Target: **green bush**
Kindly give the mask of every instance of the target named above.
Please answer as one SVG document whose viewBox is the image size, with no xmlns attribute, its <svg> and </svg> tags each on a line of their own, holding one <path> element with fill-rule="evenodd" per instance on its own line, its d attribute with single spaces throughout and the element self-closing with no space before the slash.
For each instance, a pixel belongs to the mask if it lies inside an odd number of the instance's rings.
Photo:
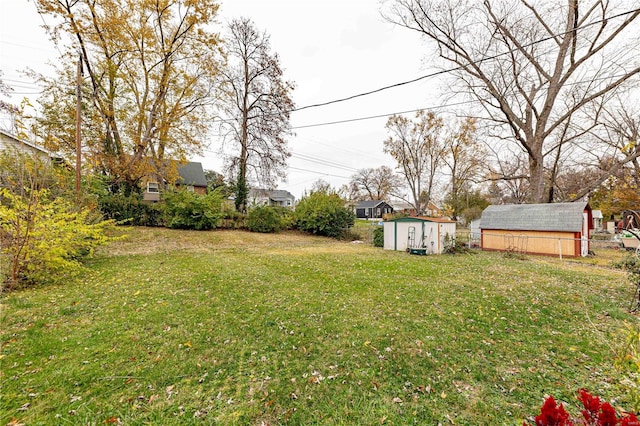
<svg viewBox="0 0 640 426">
<path fill-rule="evenodd" d="M 326 236 L 334 238 L 338 238 L 354 224 L 355 216 L 352 211 L 346 208 L 343 200 L 335 193 L 331 193 L 323 191 L 316 191 L 301 199 L 296 208 L 294 215 L 296 227 L 300 230 L 307 233 Z"/>
<path fill-rule="evenodd" d="M 92 254 L 96 246 L 103 244 L 110 240 L 104 232 L 114 223 L 109 221 L 93 222 L 91 210 L 84 208 L 76 208 L 74 204 L 62 198 L 52 198 L 48 189 L 26 189 L 21 195 L 3 187 L 0 191 L 0 239 L 2 243 L 0 253 L 7 263 L 7 271 L 2 278 L 2 288 L 13 289 L 28 285 L 64 281 L 70 276 L 82 271 L 81 261 Z"/>
<path fill-rule="evenodd" d="M 221 219 L 218 225 L 218 227 L 226 229 L 241 229 L 246 228 L 246 223 L 247 215 L 241 212 L 237 212 L 233 206 L 225 206 L 223 209 Z"/>
<path fill-rule="evenodd" d="M 373 232 L 373 243 L 374 247 L 384 247 L 384 228 L 382 227 L 376 227 Z"/>
<path fill-rule="evenodd" d="M 250 210 L 247 216 L 247 221 L 246 225 L 249 230 L 253 232 L 270 233 L 281 231 L 284 227 L 284 223 L 283 219 L 284 213 L 283 209 L 270 206 L 259 206 Z"/>
<path fill-rule="evenodd" d="M 150 227 L 164 226 L 163 217 L 163 209 L 164 207 L 162 203 L 152 203 L 144 202 L 139 194 L 132 194 L 128 196 L 119 193 L 103 195 L 98 198 L 98 206 L 105 219 L 111 219 L 121 224 L 137 226 L 152 226 Z"/>
<path fill-rule="evenodd" d="M 170 228 L 179 229 L 208 230 L 216 228 L 223 216 L 223 202 L 222 195 L 217 191 L 204 195 L 199 195 L 186 190 L 167 192 L 162 195 L 165 202 L 164 213 L 165 225 Z"/>
</svg>

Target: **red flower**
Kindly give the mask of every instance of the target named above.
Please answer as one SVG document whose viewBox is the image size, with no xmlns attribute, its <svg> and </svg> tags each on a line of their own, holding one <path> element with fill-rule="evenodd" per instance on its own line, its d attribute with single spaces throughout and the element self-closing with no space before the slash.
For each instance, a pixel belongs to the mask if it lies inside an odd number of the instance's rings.
<svg viewBox="0 0 640 426">
<path fill-rule="evenodd" d="M 600 398 L 592 396 L 589 392 L 584 389 L 580 389 L 578 398 L 583 404 L 584 408 L 581 412 L 585 421 L 586 425 L 591 425 L 596 424 L 601 406 Z"/>
<path fill-rule="evenodd" d="M 622 418 L 620 422 L 620 426 L 640 426 L 640 422 L 635 414 L 631 413 L 629 413 Z"/>
<path fill-rule="evenodd" d="M 598 421 L 597 426 L 616 426 L 618 421 L 617 416 L 615 410 L 609 403 L 606 402 L 601 405 L 601 412 L 598 416 Z"/>
<path fill-rule="evenodd" d="M 540 415 L 536 416 L 534 420 L 537 426 L 573 426 L 568 413 L 567 413 L 562 404 L 558 405 L 553 397 L 549 396 L 545 401 L 541 409 Z"/>
</svg>

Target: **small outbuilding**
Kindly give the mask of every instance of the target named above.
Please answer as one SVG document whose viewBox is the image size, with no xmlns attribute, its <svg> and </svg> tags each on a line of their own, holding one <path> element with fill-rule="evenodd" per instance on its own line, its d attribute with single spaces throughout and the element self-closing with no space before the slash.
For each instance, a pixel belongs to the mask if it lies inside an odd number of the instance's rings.
<svg viewBox="0 0 640 426">
<path fill-rule="evenodd" d="M 569 203 L 498 205 L 491 205 L 483 211 L 480 223 L 481 241 L 482 250 L 509 251 L 534 254 L 577 257 L 586 256 L 589 252 L 590 231 L 593 227 L 592 211 L 587 202 Z"/>
<path fill-rule="evenodd" d="M 389 250 L 412 251 L 422 254 L 441 254 L 445 247 L 445 243 L 448 238 L 454 240 L 456 229 L 456 222 L 445 218 L 419 217 L 404 217 L 385 221 L 383 225 L 384 229 L 384 249 Z"/>
</svg>

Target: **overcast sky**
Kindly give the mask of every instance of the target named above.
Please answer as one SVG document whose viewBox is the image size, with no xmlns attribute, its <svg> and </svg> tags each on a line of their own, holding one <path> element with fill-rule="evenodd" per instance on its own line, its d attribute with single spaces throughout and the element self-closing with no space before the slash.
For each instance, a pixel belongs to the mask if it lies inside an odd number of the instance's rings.
<svg viewBox="0 0 640 426">
<path fill-rule="evenodd" d="M 220 27 L 230 19 L 243 16 L 251 18 L 259 29 L 270 34 L 272 51 L 279 53 L 286 79 L 297 83 L 293 96 L 297 107 L 332 101 L 416 78 L 432 71 L 424 60 L 429 51 L 415 33 L 390 24 L 381 19 L 379 0 L 228 0 L 222 2 L 219 20 Z M 324 107 L 306 109 L 292 114 L 291 122 L 297 134 L 288 141 L 293 156 L 289 162 L 288 181 L 280 184 L 278 188 L 290 190 L 298 199 L 320 177 L 336 188 L 348 182 L 350 177 L 359 169 L 384 165 L 394 166 L 394 161 L 381 150 L 387 134 L 385 129 L 386 117 L 320 126 L 313 125 L 409 111 L 438 105 L 442 82 L 434 78 Z M 56 60 L 59 55 L 41 27 L 43 21 L 31 0 L 0 0 L 0 68 L 4 73 L 3 79 L 15 89 L 14 100 L 27 96 L 35 103 L 38 89 L 19 71 L 29 67 L 41 72 L 51 72 L 46 64 Z M 222 171 L 217 151 L 220 144 L 214 136 L 204 158 L 194 157 L 207 169 Z"/>
</svg>

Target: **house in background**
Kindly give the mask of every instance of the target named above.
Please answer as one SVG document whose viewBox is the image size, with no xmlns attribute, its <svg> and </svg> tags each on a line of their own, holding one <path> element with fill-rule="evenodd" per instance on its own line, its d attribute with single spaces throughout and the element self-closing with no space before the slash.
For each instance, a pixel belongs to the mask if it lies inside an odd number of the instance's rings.
<svg viewBox="0 0 640 426">
<path fill-rule="evenodd" d="M 207 194 L 207 182 L 201 162 L 190 162 L 178 166 L 177 170 L 178 174 L 178 178 L 175 183 L 176 189 L 185 188 L 189 191 L 202 195 Z M 150 180 L 146 182 L 146 186 L 143 195 L 143 200 L 148 201 L 155 202 L 160 200 L 160 196 L 161 188 L 165 186 L 154 180 Z"/>
<path fill-rule="evenodd" d="M 403 217 L 385 221 L 383 225 L 384 229 L 384 239 L 383 248 L 386 250 L 393 250 L 417 252 L 421 254 L 441 254 L 445 248 L 447 239 L 454 241 L 456 233 L 456 222 L 445 218 L 421 217 Z"/>
<path fill-rule="evenodd" d="M 358 203 L 355 208 L 356 217 L 363 219 L 382 219 L 386 215 L 392 214 L 394 211 L 393 207 L 389 204 L 382 200 L 366 200 Z"/>
<path fill-rule="evenodd" d="M 295 198 L 289 191 L 283 190 L 272 190 L 251 188 L 247 197 L 249 206 L 276 206 L 293 208 L 295 202 Z"/>
<path fill-rule="evenodd" d="M 418 214 L 415 208 L 411 203 L 403 201 L 392 202 L 392 207 L 395 213 L 404 214 L 410 216 L 417 216 Z M 434 203 L 430 202 L 426 210 L 422 215 L 430 217 L 444 217 L 444 212 L 441 208 L 437 207 Z"/>
<path fill-rule="evenodd" d="M 48 151 L 9 133 L 0 129 L 0 152 L 5 152 L 34 155 L 41 160 L 48 161 L 51 159 L 51 155 Z"/>
<path fill-rule="evenodd" d="M 573 203 L 531 204 L 491 205 L 483 211 L 480 222 L 481 246 L 483 250 L 504 251 L 509 251 L 534 254 L 575 257 L 588 255 L 590 231 L 593 227 L 592 211 L 587 202 L 577 202 Z"/>
</svg>

